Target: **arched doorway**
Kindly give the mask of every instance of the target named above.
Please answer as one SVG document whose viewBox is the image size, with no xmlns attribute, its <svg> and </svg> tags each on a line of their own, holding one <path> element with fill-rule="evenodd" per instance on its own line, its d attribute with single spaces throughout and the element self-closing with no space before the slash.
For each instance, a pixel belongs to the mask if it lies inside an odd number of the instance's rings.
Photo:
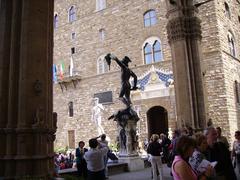
<svg viewBox="0 0 240 180">
<path fill-rule="evenodd" d="M 152 134 L 158 134 L 162 133 L 167 134 L 168 132 L 168 114 L 166 109 L 161 106 L 155 106 L 151 108 L 147 111 L 148 133 L 148 137 L 150 138 Z"/>
</svg>

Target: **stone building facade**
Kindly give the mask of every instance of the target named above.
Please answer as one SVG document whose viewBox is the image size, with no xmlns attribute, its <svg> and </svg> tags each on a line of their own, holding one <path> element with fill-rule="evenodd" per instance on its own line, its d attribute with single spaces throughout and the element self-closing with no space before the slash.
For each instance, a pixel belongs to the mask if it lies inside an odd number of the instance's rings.
<svg viewBox="0 0 240 180">
<path fill-rule="evenodd" d="M 236 0 L 234 1 L 214 1 L 199 7 L 199 14 L 202 21 L 202 49 L 203 53 L 202 62 L 202 68 L 205 85 L 205 103 L 207 111 L 207 116 L 212 119 L 215 126 L 221 126 L 224 130 L 224 135 L 228 136 L 229 139 L 234 140 L 234 131 L 240 128 L 239 119 L 239 83 L 240 79 L 239 62 L 240 55 L 239 51 L 240 46 L 239 42 L 240 34 L 239 30 L 240 26 L 240 2 Z M 230 51 L 232 44 L 234 47 L 234 52 Z M 232 39 L 234 43 L 231 43 Z"/>
<path fill-rule="evenodd" d="M 80 0 L 55 0 L 55 6 L 54 23 L 55 27 L 54 36 L 54 70 L 57 81 L 53 84 L 54 111 L 58 113 L 58 127 L 55 144 L 56 147 L 76 147 L 78 141 L 83 140 L 87 142 L 89 138 L 97 136 L 97 128 L 91 119 L 92 99 L 97 96 L 103 102 L 104 110 L 102 114 L 102 126 L 113 143 L 117 135 L 116 122 L 106 120 L 113 113 L 124 105 L 117 99 L 120 89 L 120 68 L 113 62 L 109 71 L 103 57 L 109 52 L 114 54 L 121 59 L 125 56 L 129 56 L 132 61 L 129 66 L 138 76 L 141 89 L 132 93 L 133 106 L 139 114 L 138 131 L 141 142 L 153 133 L 169 132 L 178 127 L 186 125 L 185 121 L 179 122 L 176 116 L 175 106 L 174 85 L 172 78 L 172 71 L 171 50 L 168 43 L 167 34 L 166 3 L 161 0 Z M 207 117 L 212 119 L 214 124 L 223 128 L 223 134 L 231 138 L 235 130 L 239 129 L 239 122 L 238 117 L 240 112 L 238 90 L 240 79 L 240 56 L 239 33 L 240 23 L 240 4 L 238 0 L 231 1 L 215 0 L 198 6 L 202 29 L 202 70 L 204 87 L 205 102 Z M 149 55 L 156 55 L 155 62 L 149 62 Z M 152 52 L 146 52 L 149 44 Z M 160 49 L 156 46 L 156 42 L 160 42 Z M 203 1 L 195 1 L 196 5 Z"/>
</svg>

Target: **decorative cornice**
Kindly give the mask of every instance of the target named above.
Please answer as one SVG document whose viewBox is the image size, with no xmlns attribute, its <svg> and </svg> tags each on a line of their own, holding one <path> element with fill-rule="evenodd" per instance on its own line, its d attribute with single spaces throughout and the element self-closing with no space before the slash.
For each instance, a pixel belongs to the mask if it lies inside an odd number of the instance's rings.
<svg viewBox="0 0 240 180">
<path fill-rule="evenodd" d="M 169 20 L 167 27 L 168 34 L 168 38 L 170 43 L 175 41 L 182 40 L 188 38 L 200 39 L 202 38 L 201 33 L 201 27 L 200 23 L 201 23 L 200 19 L 196 17 L 179 17 Z"/>
<path fill-rule="evenodd" d="M 151 68 L 138 78 L 138 80 L 137 85 L 141 87 L 139 88 L 142 90 L 144 90 L 146 85 L 151 81 L 151 77 L 155 76 L 154 75 L 155 73 L 155 75 L 159 80 L 164 82 L 167 88 L 170 84 L 173 84 L 173 75 L 172 71 L 170 71 L 160 68 L 162 69 L 155 68 L 152 64 Z"/>
<path fill-rule="evenodd" d="M 173 72 L 166 69 L 160 68 L 161 69 L 154 67 L 156 66 L 152 65 L 151 68 L 140 76 L 139 75 L 138 79 L 142 79 L 143 78 L 148 74 L 152 72 L 158 71 L 163 73 L 166 74 L 173 74 Z"/>
</svg>

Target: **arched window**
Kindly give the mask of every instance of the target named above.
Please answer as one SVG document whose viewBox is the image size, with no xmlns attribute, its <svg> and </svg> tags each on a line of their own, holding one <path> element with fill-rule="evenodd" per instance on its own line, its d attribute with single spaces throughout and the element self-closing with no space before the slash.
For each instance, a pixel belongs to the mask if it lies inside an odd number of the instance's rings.
<svg viewBox="0 0 240 180">
<path fill-rule="evenodd" d="M 144 49 L 144 54 L 145 64 L 149 64 L 152 63 L 152 46 L 148 43 L 146 43 Z"/>
<path fill-rule="evenodd" d="M 155 25 L 157 21 L 156 14 L 155 10 L 151 10 L 147 11 L 144 15 L 144 26 L 146 27 Z"/>
<path fill-rule="evenodd" d="M 68 104 L 68 107 L 69 117 L 73 117 L 73 102 L 71 100 Z"/>
<path fill-rule="evenodd" d="M 155 37 L 151 37 L 149 38 L 144 42 L 143 49 L 144 60 L 145 64 L 149 64 L 161 61 L 163 60 L 163 56 L 162 51 L 161 40 L 160 42 L 159 38 Z"/>
<path fill-rule="evenodd" d="M 108 72 L 109 70 L 106 60 L 104 58 L 105 56 L 104 55 L 100 57 L 97 61 L 97 73 L 100 74 Z"/>
<path fill-rule="evenodd" d="M 74 6 L 71 6 L 69 10 L 68 17 L 69 15 L 69 22 L 72 22 L 76 20 L 76 11 Z"/>
<path fill-rule="evenodd" d="M 231 17 L 230 9 L 227 3 L 226 2 L 224 3 L 225 9 L 225 16 L 230 19 Z"/>
<path fill-rule="evenodd" d="M 160 42 L 156 40 L 153 46 L 153 52 L 154 62 L 158 62 L 162 60 L 162 55 L 161 46 Z"/>
<path fill-rule="evenodd" d="M 57 28 L 58 26 L 58 21 L 59 19 L 57 14 L 55 14 L 54 17 L 54 28 Z"/>
<path fill-rule="evenodd" d="M 98 11 L 102 10 L 106 8 L 106 0 L 96 0 L 96 11 Z"/>
<path fill-rule="evenodd" d="M 74 32 L 71 33 L 71 38 L 72 40 L 76 38 L 76 33 Z"/>
<path fill-rule="evenodd" d="M 99 32 L 99 37 L 102 42 L 105 38 L 105 30 L 104 29 L 100 29 Z"/>
<path fill-rule="evenodd" d="M 238 81 L 235 81 L 234 85 L 235 91 L 236 102 L 239 104 L 240 103 L 240 99 L 239 92 L 240 94 L 239 89 L 239 85 Z"/>
<path fill-rule="evenodd" d="M 235 57 L 236 57 L 235 43 L 234 38 L 231 32 L 229 30 L 228 35 L 228 43 L 230 54 Z"/>
</svg>

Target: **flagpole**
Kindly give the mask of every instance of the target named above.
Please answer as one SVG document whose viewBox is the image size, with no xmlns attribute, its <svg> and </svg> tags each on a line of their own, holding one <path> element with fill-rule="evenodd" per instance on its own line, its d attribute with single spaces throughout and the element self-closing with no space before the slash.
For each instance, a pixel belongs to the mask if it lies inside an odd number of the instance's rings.
<svg viewBox="0 0 240 180">
<path fill-rule="evenodd" d="M 70 76 L 73 76 L 73 58 L 71 54 L 70 61 Z"/>
</svg>

